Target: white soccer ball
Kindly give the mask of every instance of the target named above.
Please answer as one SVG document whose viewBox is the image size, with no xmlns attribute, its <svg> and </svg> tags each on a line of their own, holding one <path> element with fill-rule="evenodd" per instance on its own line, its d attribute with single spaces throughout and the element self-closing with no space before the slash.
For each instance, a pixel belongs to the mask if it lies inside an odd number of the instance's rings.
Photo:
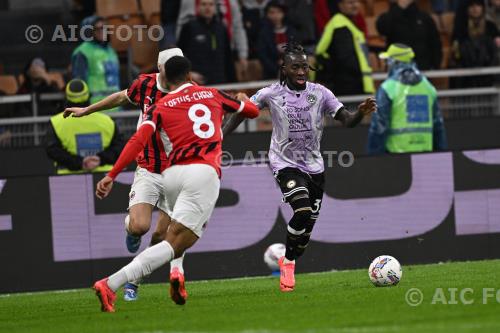
<svg viewBox="0 0 500 333">
<path fill-rule="evenodd" d="M 281 257 L 285 255 L 286 249 L 285 245 L 281 243 L 276 243 L 271 245 L 266 249 L 266 250 L 264 254 L 264 261 L 271 270 L 274 271 L 279 270 L 279 266 L 278 261 Z"/>
<path fill-rule="evenodd" d="M 372 283 L 376 286 L 392 286 L 396 285 L 400 282 L 402 275 L 402 268 L 399 262 L 394 257 L 386 255 L 382 255 L 374 259 L 369 267 L 368 272 L 369 277 Z"/>
</svg>

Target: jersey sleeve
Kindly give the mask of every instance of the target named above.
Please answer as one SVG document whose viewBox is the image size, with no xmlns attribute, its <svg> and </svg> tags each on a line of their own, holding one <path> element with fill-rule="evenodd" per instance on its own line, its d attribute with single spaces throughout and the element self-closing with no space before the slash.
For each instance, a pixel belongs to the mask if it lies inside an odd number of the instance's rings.
<svg viewBox="0 0 500 333">
<path fill-rule="evenodd" d="M 259 109 L 262 109 L 268 106 L 268 95 L 269 97 L 271 91 L 270 87 L 265 87 L 256 92 L 250 99 L 250 101 L 256 105 Z"/>
<path fill-rule="evenodd" d="M 325 114 L 332 116 L 330 117 L 335 117 L 335 116 L 339 109 L 340 109 L 344 106 L 330 90 L 324 87 L 322 87 L 323 97 L 322 110 L 324 115 Z"/>
<path fill-rule="evenodd" d="M 217 90 L 216 89 L 216 93 L 220 102 L 221 102 L 223 109 L 226 112 L 234 113 L 238 111 L 240 108 L 242 104 L 242 102 L 236 99 L 221 91 Z"/>
<path fill-rule="evenodd" d="M 113 167 L 107 175 L 113 179 L 115 179 L 122 170 L 136 158 L 139 153 L 143 150 L 147 143 L 148 139 L 156 131 L 156 123 L 158 119 L 158 113 L 156 110 L 156 105 L 152 105 L 143 115 L 143 120 L 136 133 L 130 138 Z"/>
<path fill-rule="evenodd" d="M 142 79 L 140 75 L 139 77 L 134 80 L 127 90 L 127 97 L 129 101 L 133 104 L 138 105 L 140 102 L 140 91 L 143 80 Z"/>
<path fill-rule="evenodd" d="M 223 110 L 230 113 L 237 113 L 247 118 L 254 118 L 258 116 L 259 110 L 255 104 L 249 101 L 245 102 L 237 100 L 228 95 L 221 91 L 216 90 L 220 102 L 221 102 Z"/>
<path fill-rule="evenodd" d="M 153 128 L 149 126 L 141 126 L 138 130 L 129 140 L 125 146 L 116 162 L 113 167 L 107 175 L 114 180 L 123 169 L 133 161 L 142 150 L 143 150 L 147 143 L 148 139 L 154 132 Z"/>
</svg>

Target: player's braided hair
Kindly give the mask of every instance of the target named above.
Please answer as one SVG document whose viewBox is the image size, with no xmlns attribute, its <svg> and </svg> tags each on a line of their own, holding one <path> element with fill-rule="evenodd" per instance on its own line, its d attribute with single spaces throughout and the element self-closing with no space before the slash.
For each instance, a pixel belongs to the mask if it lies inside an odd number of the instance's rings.
<svg viewBox="0 0 500 333">
<path fill-rule="evenodd" d="M 282 55 L 282 62 L 283 64 L 280 70 L 279 77 L 281 85 L 285 84 L 286 79 L 286 75 L 284 71 L 284 66 L 285 60 L 287 56 L 299 56 L 306 55 L 303 46 L 298 43 L 292 38 L 291 38 L 289 42 L 285 44 L 284 48 L 284 52 Z"/>
</svg>

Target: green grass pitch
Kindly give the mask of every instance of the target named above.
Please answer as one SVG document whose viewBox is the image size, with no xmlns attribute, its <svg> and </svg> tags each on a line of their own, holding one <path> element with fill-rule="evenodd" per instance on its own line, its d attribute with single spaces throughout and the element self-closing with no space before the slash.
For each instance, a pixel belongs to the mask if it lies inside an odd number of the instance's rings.
<svg viewBox="0 0 500 333">
<path fill-rule="evenodd" d="M 500 260 L 410 266 L 403 266 L 403 279 L 397 287 L 376 288 L 370 284 L 366 269 L 338 272 L 297 275 L 296 291 L 289 293 L 280 293 L 278 285 L 278 277 L 272 277 L 208 281 L 187 283 L 189 298 L 186 306 L 176 306 L 168 297 L 168 286 L 164 284 L 142 285 L 139 301 L 131 303 L 124 302 L 119 292 L 115 313 L 101 313 L 98 301 L 90 288 L 64 292 L 49 292 L 26 294 L 0 295 L 0 332 L 49 332 L 53 333 L 92 332 L 135 332 L 150 333 L 173 332 L 240 332 L 244 333 L 329 332 L 500 332 Z M 406 303 L 405 296 L 410 288 L 420 288 L 424 297 L 421 305 L 412 307 Z M 457 288 L 453 299 L 453 291 L 448 288 Z M 460 299 L 460 292 L 466 298 Z"/>
</svg>

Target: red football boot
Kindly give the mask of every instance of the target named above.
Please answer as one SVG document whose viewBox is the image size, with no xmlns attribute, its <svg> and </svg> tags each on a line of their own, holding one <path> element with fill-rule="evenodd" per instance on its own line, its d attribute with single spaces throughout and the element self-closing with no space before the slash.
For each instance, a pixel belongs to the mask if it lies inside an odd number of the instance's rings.
<svg viewBox="0 0 500 333">
<path fill-rule="evenodd" d="M 187 292 L 185 288 L 185 279 L 184 275 L 180 272 L 178 268 L 174 268 L 170 274 L 170 297 L 176 304 L 181 305 L 185 304 L 188 296 Z"/>
<path fill-rule="evenodd" d="M 115 312 L 114 304 L 116 297 L 116 293 L 111 290 L 107 284 L 108 277 L 100 280 L 95 283 L 93 287 L 99 300 L 101 304 L 101 311 L 106 312 Z"/>
</svg>

